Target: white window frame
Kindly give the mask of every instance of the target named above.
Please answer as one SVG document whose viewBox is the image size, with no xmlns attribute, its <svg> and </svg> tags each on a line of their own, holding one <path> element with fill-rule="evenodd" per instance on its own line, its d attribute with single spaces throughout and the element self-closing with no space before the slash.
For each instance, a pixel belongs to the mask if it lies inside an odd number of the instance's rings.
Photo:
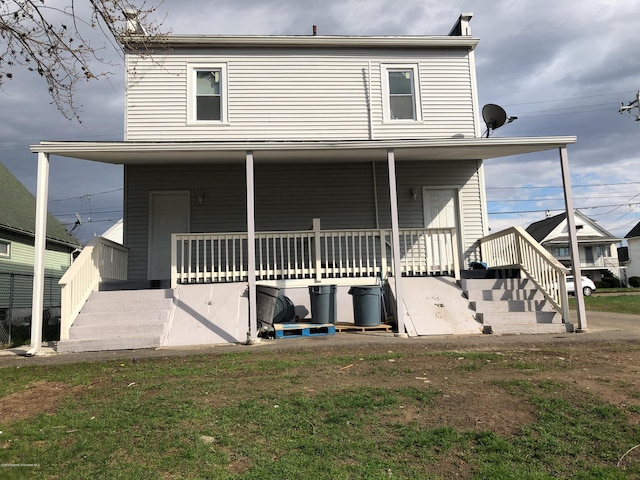
<svg viewBox="0 0 640 480">
<path fill-rule="evenodd" d="M 423 121 L 422 110 L 422 104 L 420 92 L 420 77 L 418 64 L 381 64 L 382 70 L 381 72 L 383 88 L 384 118 L 385 123 L 417 123 Z M 408 70 L 412 71 L 413 87 L 414 113 L 414 119 L 399 119 L 391 117 L 390 95 L 389 78 L 389 73 L 395 71 L 406 71 Z"/>
<path fill-rule="evenodd" d="M 11 242 L 4 240 L 0 240 L 0 245 L 5 245 L 6 247 L 6 253 L 1 251 L 0 252 L 0 257 L 3 258 L 10 258 L 11 256 Z"/>
<path fill-rule="evenodd" d="M 228 124 L 228 69 L 226 63 L 199 63 L 197 64 L 189 64 L 187 78 L 188 85 L 187 94 L 188 123 L 199 125 L 215 125 Z M 220 96 L 220 120 L 197 120 L 197 72 L 202 71 L 216 71 L 220 71 L 220 87 L 221 91 Z"/>
</svg>

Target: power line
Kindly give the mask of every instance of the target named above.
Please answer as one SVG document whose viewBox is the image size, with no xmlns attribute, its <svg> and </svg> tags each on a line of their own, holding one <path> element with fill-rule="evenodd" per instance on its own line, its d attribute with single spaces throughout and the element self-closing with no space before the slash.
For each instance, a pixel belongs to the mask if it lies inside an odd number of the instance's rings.
<svg viewBox="0 0 640 480">
<path fill-rule="evenodd" d="M 634 92 L 631 90 L 627 91 L 614 93 L 602 94 L 591 95 L 587 96 L 569 97 L 553 100 L 542 100 L 540 101 L 508 104 L 504 106 L 515 106 L 535 104 L 559 102 L 573 100 L 578 100 L 588 98 L 595 98 L 605 96 L 611 96 L 616 95 L 618 96 Z"/>
<path fill-rule="evenodd" d="M 517 186 L 495 187 L 487 187 L 486 190 L 490 190 L 525 189 L 543 189 L 558 188 L 560 189 L 565 188 L 561 185 L 559 186 L 553 185 L 551 186 Z M 640 184 L 640 181 L 636 181 L 632 182 L 622 182 L 612 183 L 590 184 L 582 184 L 572 185 L 572 188 L 580 188 L 593 187 L 610 186 L 627 185 L 631 185 Z"/>
</svg>

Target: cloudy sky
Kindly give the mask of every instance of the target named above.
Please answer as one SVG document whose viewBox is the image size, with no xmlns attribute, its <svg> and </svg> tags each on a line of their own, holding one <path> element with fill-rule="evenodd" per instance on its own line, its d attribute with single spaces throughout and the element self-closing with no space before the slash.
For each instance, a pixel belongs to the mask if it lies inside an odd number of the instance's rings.
<svg viewBox="0 0 640 480">
<path fill-rule="evenodd" d="M 518 120 L 497 130 L 493 136 L 576 135 L 579 143 L 568 148 L 575 206 L 615 235 L 624 236 L 640 219 L 640 122 L 634 122 L 637 109 L 630 115 L 618 113 L 620 105 L 635 99 L 640 86 L 640 52 L 634 20 L 640 11 L 640 0 L 448 0 L 206 0 L 166 0 L 158 7 L 157 18 L 171 33 L 232 34 L 310 34 L 315 24 L 320 35 L 446 35 L 461 12 L 473 12 L 472 34 L 481 40 L 476 53 L 480 105 L 497 103 Z M 87 83 L 77 93 L 83 123 L 65 120 L 51 104 L 42 81 L 20 70 L 0 91 L 0 107 L 5 119 L 0 125 L 0 159 L 31 191 L 35 193 L 37 159 L 27 147 L 42 140 L 123 140 L 123 70 L 121 58 L 104 37 L 97 39 L 102 55 L 114 63 L 110 79 Z M 556 151 L 541 154 L 487 161 L 486 171 L 489 218 L 492 232 L 513 225 L 525 226 L 544 217 L 546 209 L 555 214 L 563 210 L 559 157 Z M 84 223 L 77 231 L 83 241 L 105 230 L 122 215 L 122 167 L 53 157 L 51 165 L 49 210 L 66 223 L 73 223 L 77 212 Z"/>
</svg>

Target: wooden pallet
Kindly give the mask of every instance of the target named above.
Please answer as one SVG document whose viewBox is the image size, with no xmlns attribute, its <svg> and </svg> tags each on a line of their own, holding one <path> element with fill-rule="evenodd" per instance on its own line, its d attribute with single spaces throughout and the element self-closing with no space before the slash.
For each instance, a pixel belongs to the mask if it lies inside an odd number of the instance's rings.
<svg viewBox="0 0 640 480">
<path fill-rule="evenodd" d="M 335 334 L 337 328 L 332 324 L 313 324 L 291 323 L 282 323 L 280 324 L 274 324 L 275 334 L 275 339 L 282 338 L 308 337 L 319 336 L 323 336 Z"/>
<path fill-rule="evenodd" d="M 373 331 L 392 332 L 392 326 L 387 324 L 382 323 L 378 325 L 374 326 L 361 326 L 350 323 L 335 323 L 335 328 L 338 333 L 347 332 L 369 332 Z"/>
</svg>

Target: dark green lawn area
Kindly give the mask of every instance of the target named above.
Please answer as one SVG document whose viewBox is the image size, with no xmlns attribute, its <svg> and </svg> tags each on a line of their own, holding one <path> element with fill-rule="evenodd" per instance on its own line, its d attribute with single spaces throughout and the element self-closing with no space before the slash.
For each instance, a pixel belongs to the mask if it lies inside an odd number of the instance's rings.
<svg viewBox="0 0 640 480">
<path fill-rule="evenodd" d="M 443 479 L 640 479 L 640 428 L 640 344 L 556 345 L 543 348 L 444 350 L 408 342 L 391 350 L 385 345 L 273 350 L 250 349 L 243 353 L 224 352 L 215 354 L 55 366 L 27 366 L 0 369 L 0 478 L 83 479 Z"/>
<path fill-rule="evenodd" d="M 614 291 L 612 293 L 593 295 L 585 298 L 585 309 L 593 311 L 640 315 L 640 294 L 631 294 Z M 576 301 L 574 297 L 570 297 L 570 306 L 575 309 L 575 305 Z"/>
</svg>

